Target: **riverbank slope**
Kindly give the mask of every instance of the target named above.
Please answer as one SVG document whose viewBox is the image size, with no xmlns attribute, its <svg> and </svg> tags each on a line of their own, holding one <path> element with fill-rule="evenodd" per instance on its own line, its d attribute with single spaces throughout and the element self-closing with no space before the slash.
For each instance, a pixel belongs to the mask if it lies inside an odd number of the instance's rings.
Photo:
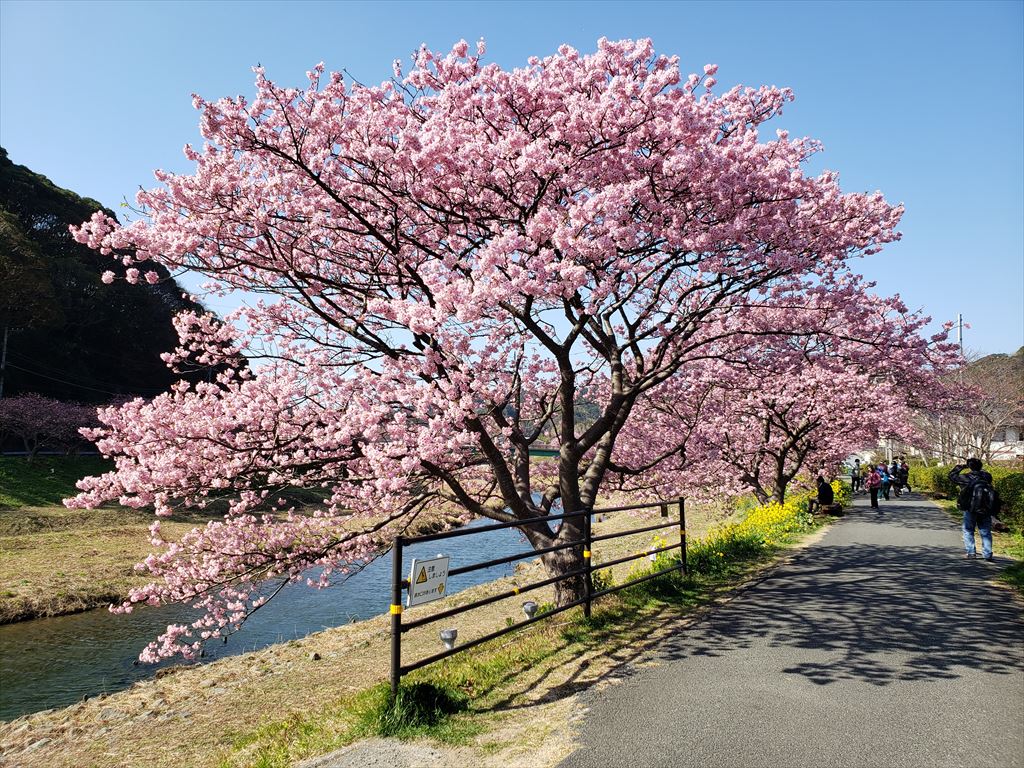
<svg viewBox="0 0 1024 768">
<path fill-rule="evenodd" d="M 96 457 L 64 458 L 37 457 L 32 463 L 21 457 L 0 457 L 0 624 L 82 611 L 120 601 L 132 588 L 146 582 L 133 568 L 151 551 L 148 528 L 153 519 L 153 513 L 113 506 L 97 510 L 68 510 L 61 500 L 76 493 L 75 482 L 82 477 L 107 471 L 111 464 Z M 167 535 L 178 536 L 209 518 L 195 518 L 172 521 L 164 526 Z"/>
<path fill-rule="evenodd" d="M 75 483 L 82 477 L 108 472 L 112 464 L 97 457 L 37 457 L 33 462 L 10 456 L 0 458 L 0 624 L 75 613 L 124 601 L 132 588 L 145 584 L 150 578 L 134 569 L 153 550 L 148 529 L 155 519 L 153 512 L 108 504 L 97 510 L 66 509 L 61 500 L 77 493 Z M 177 540 L 190 530 L 222 517 L 223 507 L 215 501 L 205 513 L 193 512 L 161 521 L 161 533 L 169 540 Z M 447 527 L 458 516 L 453 511 L 440 508 L 422 516 L 413 530 L 425 532 Z M 319 491 L 292 489 L 284 493 L 299 507 L 320 503 Z"/>
</svg>

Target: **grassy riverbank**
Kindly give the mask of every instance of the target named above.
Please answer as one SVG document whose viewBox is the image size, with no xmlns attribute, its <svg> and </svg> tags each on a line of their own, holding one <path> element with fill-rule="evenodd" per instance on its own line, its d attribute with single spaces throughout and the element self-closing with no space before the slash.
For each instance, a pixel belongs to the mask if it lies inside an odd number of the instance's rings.
<svg viewBox="0 0 1024 768">
<path fill-rule="evenodd" d="M 31 507 L 15 509 L 0 508 L 0 623 L 78 612 L 121 600 L 131 588 L 146 582 L 133 568 L 150 550 L 148 527 L 153 515 L 124 509 L 68 510 L 61 507 Z M 176 522 L 163 526 L 167 535 L 180 535 L 196 524 Z"/>
<path fill-rule="evenodd" d="M 622 668 L 661 640 L 691 623 L 702 606 L 723 598 L 811 527 L 807 516 L 772 507 L 742 523 L 707 530 L 721 516 L 689 510 L 688 529 L 693 537 L 692 563 L 698 570 L 693 580 L 641 589 L 600 600 L 590 623 L 569 612 L 409 676 L 408 685 L 424 684 L 450 702 L 454 711 L 429 721 L 396 718 L 383 704 L 388 661 L 388 617 L 319 632 L 299 640 L 201 666 L 181 668 L 117 694 L 82 702 L 66 709 L 27 716 L 0 726 L 0 748 L 24 766 L 49 766 L 284 766 L 321 754 L 373 733 L 429 736 L 450 745 L 452 764 L 507 766 L 553 765 L 570 751 L 574 693 L 607 682 Z M 522 616 L 518 599 L 509 599 L 459 617 L 460 641 L 473 639 Z M 513 577 L 477 587 L 425 607 L 430 613 L 537 579 L 539 566 L 532 563 Z M 438 650 L 436 627 L 408 633 L 402 645 L 406 659 L 420 658 Z M 598 525 L 636 527 L 643 523 L 635 517 L 619 517 Z M 627 545 L 640 552 L 652 545 L 650 533 Z M 533 598 L 542 603 L 552 598 L 540 589 Z M 604 559 L 620 553 L 606 550 Z M 626 573 L 615 572 L 620 584 Z"/>
<path fill-rule="evenodd" d="M 75 484 L 82 477 L 101 474 L 111 469 L 111 463 L 95 457 L 67 458 L 40 457 L 30 463 L 21 457 L 0 457 L 0 624 L 83 611 L 122 601 L 133 587 L 143 585 L 148 579 L 133 568 L 152 551 L 148 529 L 155 518 L 152 512 L 107 504 L 98 510 L 68 510 L 61 501 L 78 493 Z M 224 509 L 214 502 L 206 513 L 190 513 L 162 521 L 161 532 L 168 540 L 176 540 L 190 530 L 222 515 Z M 414 531 L 428 531 L 449 525 L 456 513 L 440 508 L 420 517 Z M 300 507 L 319 503 L 323 498 L 318 490 L 291 489 L 283 493 Z"/>
<path fill-rule="evenodd" d="M 61 504 L 62 499 L 76 493 L 75 482 L 82 477 L 107 471 L 110 464 L 93 456 L 74 459 L 41 457 L 30 463 L 19 457 L 0 457 L 0 623 L 70 613 L 109 604 L 124 597 L 131 588 L 145 581 L 132 568 L 150 551 L 148 528 L 153 514 L 116 506 L 97 510 L 68 510 Z M 180 535 L 200 521 L 174 521 L 164 528 L 171 535 Z"/>
</svg>

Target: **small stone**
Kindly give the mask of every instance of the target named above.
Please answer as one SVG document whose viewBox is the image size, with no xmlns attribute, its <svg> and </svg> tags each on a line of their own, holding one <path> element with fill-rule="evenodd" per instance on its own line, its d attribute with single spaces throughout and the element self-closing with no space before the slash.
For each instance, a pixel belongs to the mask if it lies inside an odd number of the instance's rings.
<svg viewBox="0 0 1024 768">
<path fill-rule="evenodd" d="M 215 681 L 211 679 L 206 679 L 201 682 L 199 686 L 201 688 L 210 688 L 215 685 Z"/>
<path fill-rule="evenodd" d="M 51 742 L 51 738 L 43 738 L 29 745 L 24 751 L 26 753 L 34 751 L 42 747 Z"/>
<path fill-rule="evenodd" d="M 312 652 L 309 656 L 310 660 L 314 661 L 318 661 L 321 659 L 321 655 L 317 652 Z"/>
</svg>

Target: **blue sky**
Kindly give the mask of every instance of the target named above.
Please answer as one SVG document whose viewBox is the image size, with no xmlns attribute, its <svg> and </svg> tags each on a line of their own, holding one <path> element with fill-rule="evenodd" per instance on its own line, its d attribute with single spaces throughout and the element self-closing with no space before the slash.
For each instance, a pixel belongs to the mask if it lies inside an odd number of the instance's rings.
<svg viewBox="0 0 1024 768">
<path fill-rule="evenodd" d="M 588 52 L 599 38 L 652 37 L 659 52 L 680 55 L 685 71 L 699 71 L 705 63 L 719 63 L 718 86 L 774 84 L 794 88 L 797 100 L 773 126 L 821 139 L 826 149 L 812 167 L 838 170 L 847 191 L 882 190 L 889 200 L 905 202 L 904 240 L 857 265 L 885 294 L 900 293 L 912 308 L 922 308 L 938 322 L 965 314 L 965 346 L 980 353 L 1013 352 L 1024 343 L 1024 8 L 1023 2 L 907 3 L 624 3 L 358 3 L 26 2 L 4 0 L 0 2 L 0 141 L 14 160 L 114 209 L 140 186 L 152 186 L 152 169 L 189 170 L 180 148 L 199 137 L 190 92 L 210 98 L 252 93 L 252 65 L 263 64 L 272 80 L 302 86 L 305 71 L 319 61 L 370 83 L 389 77 L 393 58 L 406 58 L 421 42 L 444 49 L 459 39 L 487 39 L 487 58 L 509 68 L 554 51 L 563 41 Z"/>
</svg>

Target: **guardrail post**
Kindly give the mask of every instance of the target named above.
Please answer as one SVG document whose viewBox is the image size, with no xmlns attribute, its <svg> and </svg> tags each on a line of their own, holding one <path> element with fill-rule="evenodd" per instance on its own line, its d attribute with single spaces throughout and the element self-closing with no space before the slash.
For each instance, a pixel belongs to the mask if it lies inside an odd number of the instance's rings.
<svg viewBox="0 0 1024 768">
<path fill-rule="evenodd" d="M 588 508 L 583 519 L 584 548 L 583 552 L 584 564 L 584 616 L 589 619 L 591 615 L 592 591 L 592 576 L 591 553 L 592 542 L 591 519 L 593 512 L 592 508 Z"/>
<path fill-rule="evenodd" d="M 685 501 L 685 497 L 679 497 L 678 501 L 679 511 L 680 540 L 682 571 L 684 576 L 688 575 L 687 560 L 687 535 L 686 528 Z"/>
<path fill-rule="evenodd" d="M 393 698 L 397 695 L 401 675 L 401 641 L 402 615 L 402 592 L 403 588 L 402 563 L 403 537 L 398 535 L 394 541 L 392 551 L 392 597 L 390 609 L 391 621 L 391 690 Z"/>
</svg>

